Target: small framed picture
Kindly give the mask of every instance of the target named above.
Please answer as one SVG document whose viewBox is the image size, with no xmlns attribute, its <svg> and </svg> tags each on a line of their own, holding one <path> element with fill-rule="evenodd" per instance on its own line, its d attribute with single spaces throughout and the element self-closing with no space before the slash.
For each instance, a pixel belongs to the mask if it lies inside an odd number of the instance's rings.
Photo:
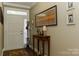
<svg viewBox="0 0 79 59">
<path fill-rule="evenodd" d="M 73 12 L 69 12 L 67 16 L 67 24 L 71 24 L 74 25 L 75 23 L 74 24 L 75 20 L 74 22 L 74 16 Z"/>
<path fill-rule="evenodd" d="M 72 8 L 73 6 L 73 2 L 68 2 L 68 8 Z"/>
<path fill-rule="evenodd" d="M 67 11 L 75 9 L 73 8 L 75 7 L 73 2 L 68 2 L 67 5 Z"/>
<path fill-rule="evenodd" d="M 68 23 L 71 23 L 69 24 L 73 23 L 73 14 L 69 14 L 71 15 L 68 15 Z"/>
</svg>

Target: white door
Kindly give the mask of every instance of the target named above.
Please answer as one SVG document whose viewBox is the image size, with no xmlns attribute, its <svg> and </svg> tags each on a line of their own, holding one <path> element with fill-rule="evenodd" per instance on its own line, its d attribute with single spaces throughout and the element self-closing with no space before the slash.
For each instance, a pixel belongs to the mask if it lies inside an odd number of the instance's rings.
<svg viewBox="0 0 79 59">
<path fill-rule="evenodd" d="M 4 10 L 4 49 L 6 50 L 10 50 L 15 49 L 24 48 L 24 19 L 28 19 L 28 17 L 29 16 L 25 15 L 25 13 L 23 14 L 22 12 L 26 12 L 27 15 L 28 14 L 28 10 L 19 9 L 15 8 L 5 7 Z"/>
</svg>

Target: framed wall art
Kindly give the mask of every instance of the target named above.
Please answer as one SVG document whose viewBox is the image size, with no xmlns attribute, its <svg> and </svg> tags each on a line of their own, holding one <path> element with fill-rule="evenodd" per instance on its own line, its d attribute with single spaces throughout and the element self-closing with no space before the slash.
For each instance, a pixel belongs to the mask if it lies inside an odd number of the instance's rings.
<svg viewBox="0 0 79 59">
<path fill-rule="evenodd" d="M 75 9 L 75 5 L 74 2 L 68 2 L 67 5 L 67 11 L 69 11 Z"/>
<path fill-rule="evenodd" d="M 49 8 L 35 15 L 35 24 L 37 27 L 44 26 L 56 26 L 57 24 L 57 6 L 56 5 L 54 6 Z"/>
<path fill-rule="evenodd" d="M 0 21 L 3 25 L 3 14 L 1 6 L 0 9 Z"/>
<path fill-rule="evenodd" d="M 75 24 L 74 15 L 73 11 L 69 11 L 71 12 L 68 12 L 67 17 L 67 24 L 70 25 L 74 25 Z"/>
<path fill-rule="evenodd" d="M 68 8 L 73 8 L 73 2 L 68 2 Z"/>
</svg>

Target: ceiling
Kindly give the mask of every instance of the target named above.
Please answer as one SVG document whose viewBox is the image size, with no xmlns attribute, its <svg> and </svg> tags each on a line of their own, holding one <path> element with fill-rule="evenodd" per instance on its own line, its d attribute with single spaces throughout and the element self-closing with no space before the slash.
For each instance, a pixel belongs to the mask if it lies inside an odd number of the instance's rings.
<svg viewBox="0 0 79 59">
<path fill-rule="evenodd" d="M 29 8 L 29 9 L 33 7 L 37 2 L 5 2 L 4 5 L 12 6 L 16 6 L 19 7 L 17 6 L 22 7 Z"/>
<path fill-rule="evenodd" d="M 35 2 L 10 2 L 12 3 L 22 5 L 31 7 L 37 3 Z"/>
<path fill-rule="evenodd" d="M 25 5 L 31 7 L 37 2 L 12 2 L 12 3 L 21 5 Z"/>
</svg>

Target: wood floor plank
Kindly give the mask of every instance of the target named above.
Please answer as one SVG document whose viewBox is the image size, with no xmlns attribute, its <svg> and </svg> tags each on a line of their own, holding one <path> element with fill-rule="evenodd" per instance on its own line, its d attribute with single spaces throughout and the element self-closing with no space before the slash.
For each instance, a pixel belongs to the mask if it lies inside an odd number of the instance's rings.
<svg viewBox="0 0 79 59">
<path fill-rule="evenodd" d="M 33 56 L 33 53 L 32 49 L 28 48 L 23 48 L 21 49 L 17 49 L 6 51 L 3 52 L 3 56 Z"/>
</svg>

